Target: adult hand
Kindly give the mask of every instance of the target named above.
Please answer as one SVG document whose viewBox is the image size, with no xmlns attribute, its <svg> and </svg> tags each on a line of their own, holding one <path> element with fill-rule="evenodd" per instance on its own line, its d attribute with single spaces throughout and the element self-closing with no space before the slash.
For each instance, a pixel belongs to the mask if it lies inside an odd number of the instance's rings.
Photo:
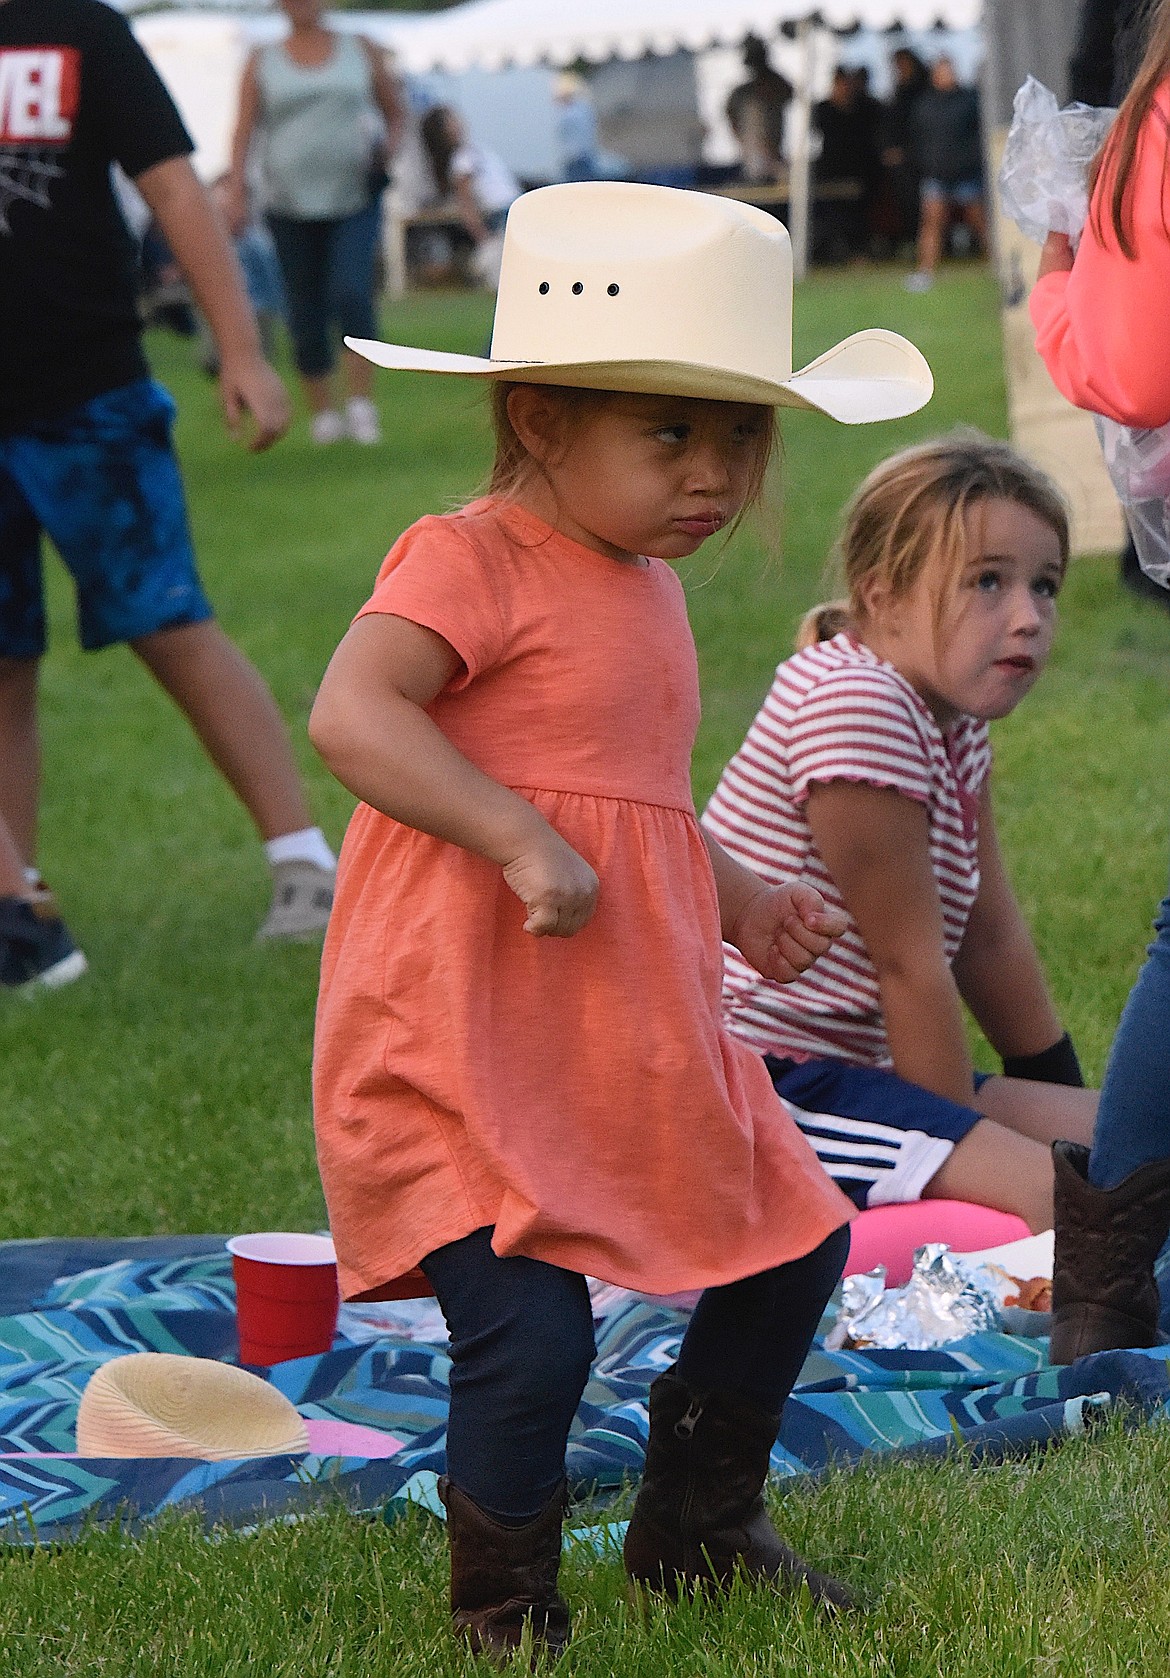
<svg viewBox="0 0 1170 1678">
<path fill-rule="evenodd" d="M 835 938 L 845 931 L 849 921 L 840 911 L 828 908 L 819 892 L 804 882 L 794 881 L 775 887 L 764 887 L 750 899 L 738 917 L 729 939 L 751 965 L 765 977 L 780 983 L 790 983 L 828 950 Z"/>
<path fill-rule="evenodd" d="M 505 881 L 521 900 L 527 912 L 523 930 L 536 937 L 571 937 L 587 923 L 595 909 L 599 884 L 597 876 L 588 863 L 549 826 L 545 836 L 502 866 Z"/>
<path fill-rule="evenodd" d="M 1074 255 L 1068 235 L 1061 232 L 1049 231 L 1042 250 L 1037 278 L 1043 278 L 1053 272 L 1068 271 L 1072 269 L 1074 262 Z"/>
<path fill-rule="evenodd" d="M 251 433 L 246 440 L 249 452 L 260 452 L 268 448 L 284 434 L 291 421 L 291 407 L 285 387 L 276 372 L 260 354 L 222 360 L 219 379 L 220 398 L 227 427 L 234 438 L 244 441 L 244 415 L 250 415 L 252 423 Z"/>
</svg>

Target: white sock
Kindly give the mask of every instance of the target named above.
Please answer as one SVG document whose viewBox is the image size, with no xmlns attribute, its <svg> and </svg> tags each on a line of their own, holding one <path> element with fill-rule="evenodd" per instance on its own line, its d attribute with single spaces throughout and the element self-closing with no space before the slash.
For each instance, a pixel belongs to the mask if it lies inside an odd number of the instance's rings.
<svg viewBox="0 0 1170 1678">
<path fill-rule="evenodd" d="M 325 869 L 333 869 L 336 865 L 336 859 L 320 827 L 313 826 L 293 833 L 286 834 L 264 842 L 264 849 L 267 860 L 271 868 L 289 861 L 306 861 Z"/>
<path fill-rule="evenodd" d="M 32 887 L 40 887 L 43 883 L 39 870 L 34 866 L 25 866 L 23 870 L 24 877 L 27 884 Z"/>
</svg>

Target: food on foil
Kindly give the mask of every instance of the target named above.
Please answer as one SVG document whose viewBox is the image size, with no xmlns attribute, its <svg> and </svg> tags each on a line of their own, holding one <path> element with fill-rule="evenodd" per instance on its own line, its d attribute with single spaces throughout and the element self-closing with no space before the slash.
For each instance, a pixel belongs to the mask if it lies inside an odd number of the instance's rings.
<svg viewBox="0 0 1170 1678">
<path fill-rule="evenodd" d="M 1005 1307 L 1013 1307 L 1038 1312 L 1052 1312 L 1052 1283 L 1050 1278 L 1038 1277 L 1023 1280 L 1013 1277 L 1007 1279 L 1014 1284 L 1016 1291 L 1005 1297 L 1002 1302 Z"/>
<path fill-rule="evenodd" d="M 928 1350 L 982 1331 L 999 1329 L 1003 1305 L 1019 1305 L 1038 1296 L 1031 1290 L 1050 1285 L 1042 1279 L 1024 1282 L 995 1265 L 963 1258 L 943 1243 L 927 1243 L 917 1251 L 910 1280 L 900 1287 L 885 1288 L 885 1267 L 845 1278 L 837 1319 L 824 1344 L 830 1349 L 897 1348 Z"/>
</svg>

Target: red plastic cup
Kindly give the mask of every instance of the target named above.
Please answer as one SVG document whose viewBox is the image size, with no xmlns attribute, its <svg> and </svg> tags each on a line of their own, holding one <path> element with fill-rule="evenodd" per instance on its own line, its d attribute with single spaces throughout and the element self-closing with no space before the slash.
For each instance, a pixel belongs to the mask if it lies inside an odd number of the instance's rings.
<svg viewBox="0 0 1170 1678">
<path fill-rule="evenodd" d="M 339 1306 L 336 1255 L 330 1237 L 301 1233 L 271 1232 L 242 1235 L 228 1240 L 236 1289 L 240 1363 L 263 1366 L 331 1350 Z"/>
</svg>

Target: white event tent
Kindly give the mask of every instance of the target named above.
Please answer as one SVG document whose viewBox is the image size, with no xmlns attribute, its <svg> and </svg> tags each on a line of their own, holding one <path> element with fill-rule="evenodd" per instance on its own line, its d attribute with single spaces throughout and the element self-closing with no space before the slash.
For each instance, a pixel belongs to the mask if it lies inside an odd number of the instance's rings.
<svg viewBox="0 0 1170 1678">
<path fill-rule="evenodd" d="M 471 0 L 466 4 L 428 15 L 409 14 L 396 27 L 394 14 L 380 14 L 406 68 L 422 71 L 429 69 L 497 68 L 509 64 L 568 64 L 579 58 L 595 61 L 738 44 L 749 31 L 771 39 L 785 25 L 807 24 L 814 16 L 830 29 L 927 29 L 938 23 L 959 30 L 979 23 L 983 0 L 823 0 L 814 7 L 805 0 L 591 0 L 579 9 L 567 7 L 562 0 Z"/>
</svg>

